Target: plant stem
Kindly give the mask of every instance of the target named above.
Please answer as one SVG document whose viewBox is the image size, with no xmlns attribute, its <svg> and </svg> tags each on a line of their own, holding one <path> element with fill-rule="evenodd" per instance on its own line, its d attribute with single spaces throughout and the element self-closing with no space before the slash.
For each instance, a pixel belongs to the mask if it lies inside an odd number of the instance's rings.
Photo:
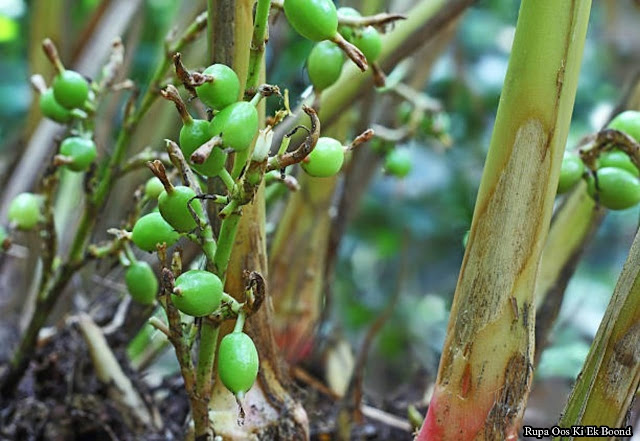
<svg viewBox="0 0 640 441">
<path fill-rule="evenodd" d="M 200 333 L 200 341 L 196 377 L 196 392 L 199 399 L 205 399 L 208 403 L 211 393 L 212 383 L 213 379 L 212 376 L 219 331 L 219 326 L 210 322 L 205 319 L 202 325 Z M 200 431 L 196 429 L 197 434 Z"/>
<path fill-rule="evenodd" d="M 229 172 L 225 169 L 223 168 L 220 173 L 219 176 L 223 182 L 227 189 L 230 194 L 232 194 L 235 186 L 235 182 L 233 178 Z"/>
<path fill-rule="evenodd" d="M 552 0 L 522 0 L 511 56 L 477 200 L 471 231 L 456 290 L 435 389 L 418 441 L 517 439 L 519 426 L 531 385 L 534 342 L 534 293 L 538 268 L 550 221 L 573 105 L 591 5 L 591 1 L 559 2 Z M 539 37 L 541 28 L 545 29 L 544 38 Z"/>
<path fill-rule="evenodd" d="M 245 312 L 241 310 L 238 315 L 236 321 L 233 332 L 238 333 L 242 332 L 244 327 L 246 316 Z"/>
<path fill-rule="evenodd" d="M 271 4 L 271 0 L 257 0 L 251 48 L 248 73 L 246 82 L 245 93 L 254 93 L 259 84 L 263 58 L 264 58 L 265 48 L 268 37 L 268 21 Z"/>
<path fill-rule="evenodd" d="M 601 323 L 582 370 L 578 378 L 559 423 L 561 427 L 570 427 L 574 425 L 592 425 L 614 427 L 622 427 L 625 423 L 632 402 L 640 384 L 640 299 L 640 234 L 636 236 L 608 307 Z M 574 437 L 563 437 L 557 439 L 568 440 Z"/>
<path fill-rule="evenodd" d="M 226 274 L 232 251 L 241 216 L 237 213 L 233 213 L 223 220 L 220 231 L 217 250 L 215 254 L 214 261 L 216 272 L 224 283 L 226 279 Z"/>
</svg>

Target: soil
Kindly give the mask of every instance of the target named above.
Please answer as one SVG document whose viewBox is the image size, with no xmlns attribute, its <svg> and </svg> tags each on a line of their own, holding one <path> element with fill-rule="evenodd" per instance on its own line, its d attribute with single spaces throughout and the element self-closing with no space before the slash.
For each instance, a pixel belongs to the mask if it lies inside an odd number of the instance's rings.
<svg viewBox="0 0 640 441">
<path fill-rule="evenodd" d="M 168 441 L 183 439 L 188 411 L 188 401 L 182 387 L 182 378 L 178 375 L 166 379 L 159 386 L 151 387 L 136 373 L 127 368 L 124 353 L 115 354 L 147 404 L 156 406 L 164 423 L 164 428 L 159 430 L 142 427 L 129 427 L 108 393 L 108 388 L 97 380 L 86 345 L 78 330 L 71 326 L 61 331 L 39 348 L 13 397 L 0 397 L 0 440 L 17 441 Z M 339 402 L 307 384 L 299 383 L 297 393 L 309 415 L 311 440 L 324 441 L 337 439 L 338 416 L 341 407 Z M 399 430 L 382 423 L 365 418 L 364 424 L 352 426 L 351 440 L 392 440 L 396 441 L 413 440 L 413 435 L 404 430 Z M 406 415 L 406 402 L 394 399 L 392 403 L 369 403 L 378 404 L 377 408 L 399 415 Z"/>
</svg>

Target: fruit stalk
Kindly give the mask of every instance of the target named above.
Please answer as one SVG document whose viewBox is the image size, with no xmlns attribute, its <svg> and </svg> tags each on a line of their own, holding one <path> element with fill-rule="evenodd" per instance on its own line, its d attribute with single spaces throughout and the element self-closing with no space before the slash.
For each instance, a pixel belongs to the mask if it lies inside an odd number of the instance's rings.
<svg viewBox="0 0 640 441">
<path fill-rule="evenodd" d="M 632 402 L 640 384 L 640 297 L 640 233 L 635 238 L 612 297 L 583 367 L 570 396 L 559 424 L 562 428 L 574 425 L 591 425 L 615 427 L 623 427 Z M 559 439 L 573 439 L 564 437 Z"/>
<path fill-rule="evenodd" d="M 566 2 L 551 0 L 524 0 L 521 5 L 511 56 L 474 214 L 469 240 L 458 281 L 434 393 L 426 420 L 416 440 L 515 440 L 531 385 L 534 342 L 534 292 L 539 261 L 549 226 L 574 100 L 591 4 L 589 0 Z"/>
</svg>

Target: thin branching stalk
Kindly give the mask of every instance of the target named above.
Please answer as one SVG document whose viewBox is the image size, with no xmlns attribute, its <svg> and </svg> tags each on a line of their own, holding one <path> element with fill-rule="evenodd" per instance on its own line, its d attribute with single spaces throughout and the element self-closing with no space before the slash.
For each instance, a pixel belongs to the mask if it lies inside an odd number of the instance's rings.
<svg viewBox="0 0 640 441">
<path fill-rule="evenodd" d="M 136 110 L 132 110 L 133 102 L 130 100 L 124 121 L 109 161 L 101 168 L 99 183 L 92 193 L 87 197 L 80 222 L 74 236 L 69 255 L 57 268 L 48 268 L 54 274 L 40 287 L 33 315 L 29 322 L 18 346 L 11 359 L 9 369 L 0 386 L 0 391 L 7 394 L 13 392 L 23 375 L 34 350 L 40 329 L 44 326 L 51 310 L 63 292 L 71 278 L 88 260 L 85 256 L 88 243 L 100 210 L 104 206 L 130 143 L 131 136 L 151 105 L 158 95 L 158 87 L 171 63 L 172 55 L 183 48 L 186 44 L 194 40 L 204 27 L 203 15 L 200 15 L 187 29 L 182 36 L 169 46 L 162 63 L 155 72 L 149 86 Z"/>
</svg>

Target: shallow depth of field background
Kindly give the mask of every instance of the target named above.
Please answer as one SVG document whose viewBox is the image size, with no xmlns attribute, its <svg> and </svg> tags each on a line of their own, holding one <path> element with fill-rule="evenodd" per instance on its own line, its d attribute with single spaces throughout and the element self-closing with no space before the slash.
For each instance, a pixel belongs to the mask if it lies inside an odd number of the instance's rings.
<svg viewBox="0 0 640 441">
<path fill-rule="evenodd" d="M 436 65 L 424 91 L 441 102 L 450 116 L 453 147 L 446 149 L 436 140 L 411 141 L 409 145 L 415 161 L 413 171 L 404 181 L 384 175 L 381 169 L 360 205 L 359 212 L 341 246 L 332 305 L 332 330 L 324 330 L 357 346 L 369 325 L 380 313 L 395 288 L 401 254 L 406 253 L 401 296 L 398 307 L 377 338 L 369 360 L 366 382 L 369 394 L 380 402 L 403 396 L 424 374 L 434 377 L 463 252 L 462 238 L 470 224 L 475 198 L 508 59 L 519 3 L 511 0 L 482 0 L 465 13 L 454 39 Z M 614 287 L 639 221 L 638 207 L 629 210 L 609 213 L 572 280 L 552 340 L 536 373 L 537 382 L 527 418 L 532 421 L 556 418 L 572 380 L 578 373 Z M 602 127 L 640 63 L 640 5 L 630 0 L 603 0 L 594 2 L 568 147 L 572 148 L 581 137 Z M 23 145 L 21 138 L 39 115 L 32 109 L 33 95 L 27 81 L 30 72 L 29 57 L 45 58 L 29 38 L 31 19 L 28 0 L 0 0 L 0 185 Z M 131 31 L 138 35 L 123 38 L 138 41 L 132 63 L 132 78 L 144 84 L 156 62 L 165 32 L 187 3 L 176 0 L 146 0 L 143 18 Z M 308 85 L 303 66 L 312 44 L 299 38 L 282 19 L 272 31 L 267 61 L 270 82 L 289 88 L 293 102 Z M 67 2 L 69 13 L 62 58 L 73 52 L 76 40 L 98 0 L 54 0 Z M 147 125 L 148 144 L 158 147 L 164 138 Z M 409 1 L 392 1 L 392 11 L 405 11 Z M 174 114 L 172 136 L 176 139 L 179 119 Z"/>
</svg>

